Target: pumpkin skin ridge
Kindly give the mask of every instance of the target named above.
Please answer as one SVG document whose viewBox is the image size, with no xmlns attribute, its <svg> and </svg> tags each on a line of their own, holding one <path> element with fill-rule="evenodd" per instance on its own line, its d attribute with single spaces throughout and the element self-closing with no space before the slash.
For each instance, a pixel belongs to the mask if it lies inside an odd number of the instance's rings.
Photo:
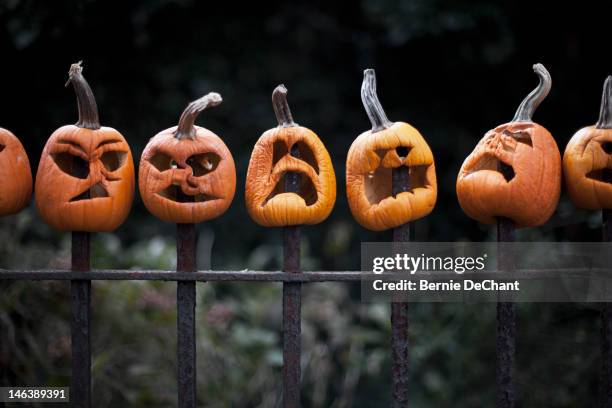
<svg viewBox="0 0 612 408">
<path fill-rule="evenodd" d="M 74 125 L 65 125 L 56 130 L 49 138 L 43 149 L 35 183 L 36 205 L 39 213 L 45 222 L 55 229 L 62 231 L 107 232 L 113 231 L 123 223 L 129 214 L 134 195 L 135 183 L 133 159 L 129 146 L 123 135 L 113 128 L 104 126 L 97 129 L 80 128 Z M 78 144 L 86 155 L 90 171 L 87 178 L 81 179 L 65 173 L 52 157 L 59 150 L 55 147 L 67 141 Z M 113 151 L 126 154 L 123 163 L 114 171 L 105 170 L 105 173 L 119 174 L 120 180 L 109 180 L 99 172 L 94 176 L 91 171 L 92 162 L 99 162 L 103 153 Z M 94 177 L 107 184 L 106 188 L 108 196 L 105 201 L 94 198 L 76 201 L 69 201 L 94 186 Z M 66 182 L 59 189 L 49 185 L 48 179 L 60 178 L 69 177 L 70 183 Z M 106 139 L 117 140 L 124 148 L 111 150 L 112 147 L 117 147 L 117 143 L 103 145 Z"/>
<path fill-rule="evenodd" d="M 349 206 L 354 217 L 359 224 L 368 229 L 375 231 L 383 231 L 426 216 L 432 212 L 437 198 L 437 182 L 435 172 L 435 164 L 431 150 L 418 130 L 409 124 L 399 121 L 393 123 L 389 128 L 373 133 L 369 130 L 359 135 L 352 144 L 347 157 L 347 195 Z M 384 160 L 380 160 L 374 151 L 380 150 L 393 151 L 400 147 L 406 147 L 410 149 L 408 154 L 400 164 L 390 167 L 394 168 L 405 165 L 411 168 L 421 166 L 427 166 L 423 186 L 414 187 L 393 197 L 390 193 L 391 188 L 389 179 L 389 194 L 376 203 L 370 203 L 365 194 L 365 178 L 367 173 L 376 170 L 383 165 Z M 415 201 L 421 205 L 415 206 Z M 393 134 L 391 138 L 387 133 Z"/>
<path fill-rule="evenodd" d="M 18 138 L 13 133 L 6 129 L 0 127 L 0 145 L 4 146 L 0 154 L 0 189 L 3 193 L 0 197 L 0 217 L 17 213 L 27 206 L 31 198 L 33 183 L 31 170 L 28 156 L 23 146 Z"/>
<path fill-rule="evenodd" d="M 234 199 L 236 180 L 235 163 L 229 150 L 221 138 L 213 132 L 203 127 L 193 125 L 196 135 L 192 138 L 178 139 L 174 136 L 178 128 L 174 126 L 160 132 L 150 139 L 142 154 L 139 169 L 139 187 L 146 209 L 158 218 L 166 222 L 183 223 L 196 223 L 210 220 L 218 217 L 227 211 Z M 162 171 L 158 170 L 150 161 L 157 153 L 163 154 L 174 160 L 178 165 L 187 166 L 186 161 L 193 156 L 211 153 L 219 158 L 217 165 L 213 171 L 197 178 L 185 168 L 169 169 Z M 159 193 L 173 187 L 173 180 L 181 178 L 181 189 L 184 194 L 195 197 L 199 193 L 213 198 L 202 201 L 182 202 L 167 198 Z M 196 188 L 189 187 L 189 181 L 194 179 L 200 183 Z M 197 189 L 197 193 L 189 194 Z"/>
<path fill-rule="evenodd" d="M 333 209 L 336 197 L 336 185 L 335 174 L 330 156 L 320 138 L 311 130 L 302 126 L 293 126 L 289 127 L 278 127 L 267 130 L 260 137 L 256 143 L 252 153 L 246 179 L 245 199 L 248 213 L 255 222 L 262 226 L 275 227 L 304 224 L 309 225 L 318 224 L 327 218 Z M 296 172 L 309 178 L 315 189 L 318 199 L 312 204 L 308 205 L 303 197 L 297 193 L 284 192 L 269 198 L 285 174 L 290 172 Z M 313 155 L 318 168 L 318 173 L 304 160 L 290 156 L 288 152 L 277 162 L 273 164 L 274 156 L 274 144 L 281 140 L 288 149 L 296 143 L 304 143 Z"/>
</svg>

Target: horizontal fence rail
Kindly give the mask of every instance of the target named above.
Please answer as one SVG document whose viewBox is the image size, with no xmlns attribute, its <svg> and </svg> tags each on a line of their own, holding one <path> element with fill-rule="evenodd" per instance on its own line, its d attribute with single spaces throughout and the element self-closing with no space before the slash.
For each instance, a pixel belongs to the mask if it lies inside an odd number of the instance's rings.
<svg viewBox="0 0 612 408">
<path fill-rule="evenodd" d="M 178 363 L 179 407 L 193 407 L 197 406 L 196 385 L 195 324 L 193 312 L 195 308 L 195 282 L 239 282 L 284 283 L 283 300 L 286 307 L 286 316 L 283 320 L 284 357 L 283 382 L 283 407 L 300 407 L 300 341 L 299 328 L 301 315 L 298 304 L 289 304 L 299 300 L 299 288 L 301 284 L 328 282 L 358 283 L 364 280 L 380 279 L 380 275 L 362 271 L 299 271 L 299 264 L 285 265 L 286 271 L 214 271 L 210 270 L 190 271 L 196 260 L 188 265 L 178 265 L 177 271 L 151 270 L 116 270 L 79 268 L 84 270 L 0 270 L 0 281 L 70 281 L 73 287 L 73 307 L 78 306 L 73 312 L 80 312 L 73 316 L 73 387 L 79 388 L 71 391 L 71 405 L 75 407 L 89 407 L 91 395 L 91 352 L 89 344 L 89 308 L 91 288 L 75 298 L 75 284 L 80 288 L 90 288 L 91 281 L 159 281 L 176 282 L 184 287 L 177 290 L 177 335 L 180 339 L 177 353 Z M 397 301 L 392 306 L 392 331 L 391 342 L 393 374 L 392 407 L 408 406 L 408 355 L 409 351 L 407 305 Z M 500 319 L 498 312 L 498 322 L 497 407 L 514 407 L 513 371 L 514 361 L 514 313 Z M 612 268 L 569 268 L 562 269 L 514 270 L 513 277 L 521 279 L 535 279 L 558 277 L 560 270 L 566 277 L 583 276 L 586 271 L 592 276 L 609 277 Z M 609 403 L 612 386 L 612 376 L 610 372 L 610 325 L 603 321 L 602 340 L 601 397 L 604 402 L 601 406 L 612 407 Z M 417 277 L 443 279 L 457 277 L 454 271 L 419 271 Z M 484 272 L 467 272 L 462 275 L 473 278 L 490 278 L 496 274 L 504 275 L 504 269 Z M 289 238 L 285 245 L 291 247 L 289 254 L 298 250 L 297 240 Z M 194 248 L 193 240 L 185 239 L 186 246 Z M 74 246 L 79 254 L 79 245 Z"/>
<path fill-rule="evenodd" d="M 0 280 L 30 280 L 34 281 L 47 280 L 82 280 L 97 281 L 127 280 L 182 281 L 221 282 L 241 281 L 246 282 L 299 282 L 306 283 L 329 282 L 357 282 L 364 280 L 379 279 L 380 275 L 359 271 L 309 271 L 295 272 L 246 270 L 234 271 L 218 271 L 204 270 L 192 272 L 180 272 L 160 270 L 121 270 L 93 269 L 85 273 L 61 269 L 53 270 L 10 270 L 0 269 Z M 612 266 L 608 268 L 579 268 L 557 269 L 521 269 L 513 271 L 512 278 L 523 279 L 537 279 L 558 277 L 560 272 L 567 277 L 582 277 L 588 272 L 594 277 L 608 277 L 612 280 Z M 457 273 L 445 271 L 419 271 L 416 276 L 420 278 L 431 278 L 444 279 L 458 277 Z M 483 278 L 490 278 L 497 274 L 504 275 L 504 271 L 489 270 L 485 272 L 466 272 L 462 276 L 476 279 Z"/>
</svg>

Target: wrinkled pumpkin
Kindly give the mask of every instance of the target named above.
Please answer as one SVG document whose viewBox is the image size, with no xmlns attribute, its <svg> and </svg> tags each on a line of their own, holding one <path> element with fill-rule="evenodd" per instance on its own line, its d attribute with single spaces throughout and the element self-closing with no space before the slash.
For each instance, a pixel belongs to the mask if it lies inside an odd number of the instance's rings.
<svg viewBox="0 0 612 408">
<path fill-rule="evenodd" d="M 49 138 L 42 153 L 37 174 L 35 188 L 36 205 L 41 216 L 46 223 L 59 230 L 70 231 L 95 232 L 112 231 L 121 225 L 128 216 L 134 196 L 135 179 L 132 155 L 128 144 L 123 136 L 113 128 L 100 126 L 97 105 L 91 89 L 82 74 L 81 62 L 71 65 L 68 83 L 73 85 L 77 99 L 79 119 L 75 125 L 66 125 L 56 130 Z"/>
<path fill-rule="evenodd" d="M 493 224 L 501 217 L 510 219 L 519 227 L 529 227 L 541 225 L 551 217 L 558 203 L 561 186 L 561 158 L 556 142 L 547 129 L 532 121 L 532 116 L 535 110 L 548 94 L 551 87 L 551 76 L 542 64 L 536 64 L 533 68 L 539 79 L 539 84 L 521 103 L 512 121 L 488 131 L 464 162 L 459 173 L 456 186 L 457 195 L 462 209 L 471 217 L 483 223 Z"/>
<path fill-rule="evenodd" d="M 563 158 L 563 167 L 565 182 L 570 199 L 580 208 L 597 210 L 602 209 L 612 209 L 612 76 L 608 76 L 604 84 L 599 119 L 595 125 L 583 128 L 576 132 L 567 145 Z"/>
<path fill-rule="evenodd" d="M 282 84 L 274 90 L 272 97 L 273 106 L 279 126 L 264 132 L 257 142 L 252 153 L 247 173 L 245 197 L 248 213 L 255 222 L 263 226 L 275 227 L 319 223 L 326 219 L 334 206 L 336 195 L 336 183 L 334 169 L 328 152 L 318 136 L 311 130 L 294 123 L 286 98 L 287 90 Z"/>
<path fill-rule="evenodd" d="M 349 149 L 346 165 L 346 182 L 347 196 L 351 212 L 359 224 L 368 229 L 376 231 L 387 230 L 428 215 L 434 208 L 437 196 L 437 187 L 435 167 L 432 151 L 418 130 L 404 122 L 389 122 L 376 93 L 376 77 L 373 69 L 366 69 L 364 73 L 361 94 L 363 104 L 372 124 L 372 128 L 358 136 Z M 407 169 L 409 184 L 397 194 L 393 194 L 393 173 Z"/>
<path fill-rule="evenodd" d="M 0 128 L 0 216 L 13 214 L 18 212 L 26 206 L 30 199 L 32 191 L 32 176 L 29 161 L 26 153 L 18 138 L 12 133 L 6 129 Z"/>
<path fill-rule="evenodd" d="M 206 128 L 194 125 L 196 117 L 205 109 L 219 105 L 223 101 L 218 93 L 210 93 L 189 104 L 181 116 L 178 125 L 160 132 L 150 140 L 143 152 L 139 168 L 139 188 L 144 204 L 151 213 L 162 220 L 177 223 L 196 223 L 213 219 L 224 213 L 230 205 L 234 197 L 236 182 L 236 172 L 233 157 L 222 139 Z"/>
</svg>

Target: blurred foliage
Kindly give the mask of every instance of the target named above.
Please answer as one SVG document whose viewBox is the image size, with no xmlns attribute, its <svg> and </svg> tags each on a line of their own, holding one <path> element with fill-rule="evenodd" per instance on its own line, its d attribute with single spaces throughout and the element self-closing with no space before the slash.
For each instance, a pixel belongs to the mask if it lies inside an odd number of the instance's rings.
<svg viewBox="0 0 612 408">
<path fill-rule="evenodd" d="M 377 68 L 379 94 L 390 119 L 410 122 L 420 129 L 435 153 L 439 187 L 438 203 L 432 215 L 415 224 L 419 241 L 494 240 L 494 229 L 479 225 L 461 212 L 453 189 L 460 164 L 487 129 L 510 119 L 520 101 L 537 83 L 530 65 L 542 61 L 553 74 L 554 89 L 534 117 L 554 134 L 561 149 L 576 129 L 596 121 L 602 83 L 611 66 L 605 55 L 610 4 L 585 2 L 569 7 L 544 3 L 429 0 L 363 0 L 355 2 L 259 2 L 249 7 L 236 3 L 156 0 L 122 2 L 5 0 L 0 3 L 0 53 L 2 60 L 0 125 L 12 130 L 25 144 L 34 172 L 46 138 L 59 126 L 77 121 L 73 92 L 63 87 L 70 63 L 83 59 L 86 75 L 96 95 L 103 124 L 117 128 L 129 139 L 136 160 L 150 137 L 175 123 L 187 102 L 213 89 L 224 95 L 223 105 L 202 115 L 198 122 L 224 138 L 236 160 L 239 182 L 235 201 L 226 216 L 199 226 L 199 267 L 207 269 L 278 269 L 280 264 L 280 230 L 257 227 L 248 217 L 243 204 L 243 185 L 252 146 L 263 131 L 275 125 L 269 95 L 276 84 L 285 82 L 296 122 L 316 130 L 331 153 L 338 178 L 338 199 L 332 216 L 323 224 L 303 229 L 303 264 L 305 269 L 347 270 L 359 268 L 359 242 L 389 239 L 388 234 L 366 232 L 351 219 L 344 193 L 344 160 L 353 138 L 370 127 L 358 96 L 363 68 Z M 95 282 L 93 304 L 94 396 L 97 406 L 175 406 L 175 284 L 142 282 Z M 280 406 L 280 287 L 272 284 L 198 284 L 198 385 L 202 406 Z M 305 287 L 303 311 L 303 395 L 305 407 L 389 406 L 389 314 L 387 305 L 360 303 L 356 285 L 313 284 Z M 486 304 L 416 304 L 411 307 L 411 401 L 413 406 L 491 407 L 494 403 L 495 306 Z M 521 406 L 595 406 L 599 356 L 597 311 L 589 305 L 519 304 L 517 384 Z M 60 385 L 69 382 L 70 337 L 67 283 L 22 282 L 0 284 L 0 379 L 3 385 Z M 93 266 L 99 268 L 174 268 L 174 226 L 152 218 L 137 198 L 130 218 L 117 232 L 93 237 Z M 68 268 L 70 237 L 43 225 L 33 206 L 20 214 L 0 220 L 0 268 Z M 520 230 L 520 240 L 599 240 L 599 214 L 576 210 L 564 196 L 553 219 L 543 228 Z"/>
</svg>

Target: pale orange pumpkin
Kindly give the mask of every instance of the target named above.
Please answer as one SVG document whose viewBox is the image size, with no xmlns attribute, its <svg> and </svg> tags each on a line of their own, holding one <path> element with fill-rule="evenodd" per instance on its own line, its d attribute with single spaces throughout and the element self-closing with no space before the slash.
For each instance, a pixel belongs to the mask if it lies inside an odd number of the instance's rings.
<svg viewBox="0 0 612 408">
<path fill-rule="evenodd" d="M 389 122 L 376 94 L 376 77 L 373 69 L 366 69 L 364 73 L 361 95 L 364 106 L 372 124 L 372 128 L 358 136 L 350 147 L 346 162 L 346 185 L 348 202 L 354 218 L 365 228 L 376 231 L 391 229 L 426 216 L 434 209 L 437 196 L 437 187 L 435 167 L 432 151 L 418 130 L 404 122 Z M 393 172 L 408 170 L 409 185 L 397 194 L 393 194 Z"/>
<path fill-rule="evenodd" d="M 18 138 L 12 133 L 6 129 L 0 128 L 0 216 L 10 215 L 18 212 L 24 208 L 28 203 L 30 199 L 32 191 L 32 176 L 29 161 L 26 153 Z"/>
<path fill-rule="evenodd" d="M 162 220 L 177 223 L 197 223 L 218 217 L 228 209 L 234 197 L 236 182 L 236 173 L 233 157 L 222 139 L 208 129 L 194 125 L 196 117 L 207 108 L 219 105 L 222 100 L 218 93 L 210 93 L 189 104 L 181 116 L 178 125 L 160 132 L 150 140 L 143 152 L 139 167 L 139 188 L 144 204 L 151 213 Z"/>
<path fill-rule="evenodd" d="M 336 197 L 336 179 L 331 159 L 324 145 L 316 134 L 309 129 L 294 123 L 286 98 L 287 90 L 282 84 L 274 90 L 272 97 L 273 105 L 279 125 L 265 132 L 256 143 L 249 164 L 246 180 L 245 200 L 249 214 L 256 223 L 265 226 L 274 227 L 320 223 L 328 217 L 332 210 Z"/>
<path fill-rule="evenodd" d="M 483 223 L 494 224 L 501 217 L 510 219 L 519 227 L 529 227 L 541 225 L 549 219 L 556 208 L 559 199 L 561 187 L 561 158 L 556 142 L 548 130 L 532 121 L 532 116 L 535 110 L 550 91 L 551 85 L 550 75 L 543 65 L 537 64 L 533 67 L 540 80 L 538 87 L 525 98 L 519 107 L 512 121 L 487 132 L 464 162 L 459 173 L 456 186 L 457 195 L 462 209 L 471 217 Z"/>
<path fill-rule="evenodd" d="M 135 180 L 133 160 L 129 146 L 124 137 L 116 129 L 100 126 L 97 107 L 92 91 L 82 74 L 82 66 L 78 63 L 71 66 L 67 84 L 72 83 L 77 97 L 79 120 L 75 125 L 67 125 L 60 128 L 51 135 L 42 152 L 37 174 L 35 188 L 36 205 L 41 216 L 47 224 L 59 230 L 70 231 L 95 232 L 112 231 L 121 225 L 128 216 L 134 196 Z"/>
<path fill-rule="evenodd" d="M 608 76 L 604 84 L 599 119 L 595 125 L 583 128 L 576 132 L 567 145 L 563 158 L 563 168 L 567 190 L 570 198 L 577 207 L 594 210 L 605 209 L 612 209 L 612 76 Z"/>
</svg>

